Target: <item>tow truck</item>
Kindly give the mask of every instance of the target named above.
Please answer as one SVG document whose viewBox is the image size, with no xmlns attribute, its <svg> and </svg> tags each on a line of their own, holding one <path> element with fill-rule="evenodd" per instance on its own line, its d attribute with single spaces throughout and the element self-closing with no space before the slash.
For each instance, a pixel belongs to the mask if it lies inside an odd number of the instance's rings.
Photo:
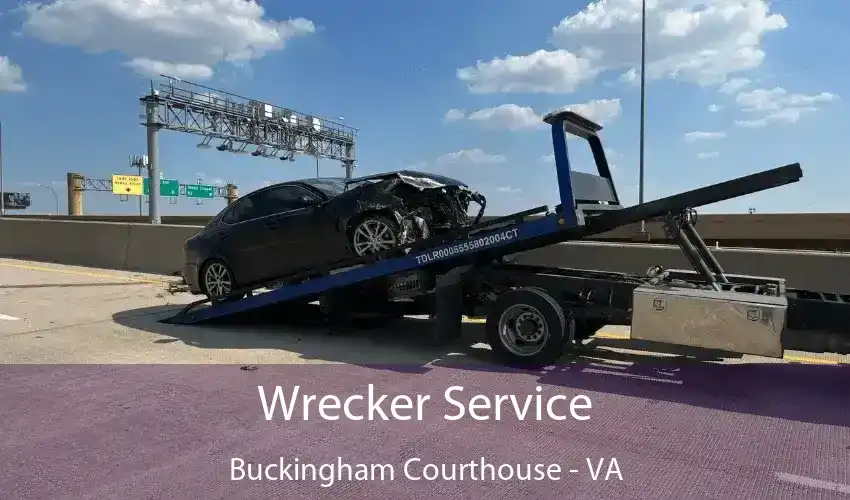
<svg viewBox="0 0 850 500">
<path fill-rule="evenodd" d="M 812 352 L 850 352 L 850 296 L 788 288 L 783 278 L 727 274 L 696 230 L 696 208 L 797 182 L 803 177 L 800 164 L 795 163 L 633 206 L 622 207 L 599 134 L 603 127 L 567 108 L 551 112 L 543 118 L 551 133 L 560 203 L 552 209 L 544 205 L 477 224 L 380 253 L 331 263 L 236 291 L 216 301 L 207 299 L 194 302 L 163 322 L 175 324 L 199 324 L 294 303 L 318 302 L 329 317 L 343 318 L 362 311 L 394 311 L 399 314 L 428 314 L 434 319 L 433 342 L 444 343 L 460 336 L 463 315 L 485 317 L 486 340 L 502 361 L 509 365 L 538 366 L 555 363 L 567 349 L 578 347 L 604 325 L 629 325 L 631 339 L 780 359 L 787 348 Z M 517 264 L 512 258 L 521 252 L 583 238 L 646 220 L 660 220 L 686 256 L 693 269 L 665 269 L 656 265 L 644 274 L 634 274 Z M 590 148 L 598 175 L 571 170 L 569 136 L 584 140 Z"/>
</svg>

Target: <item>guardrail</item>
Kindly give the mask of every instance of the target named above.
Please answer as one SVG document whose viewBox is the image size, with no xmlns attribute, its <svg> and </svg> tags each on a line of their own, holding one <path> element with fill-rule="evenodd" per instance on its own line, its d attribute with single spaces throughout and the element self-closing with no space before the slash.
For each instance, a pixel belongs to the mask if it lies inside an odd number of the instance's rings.
<svg viewBox="0 0 850 500">
<path fill-rule="evenodd" d="M 0 217 L 0 257 L 19 258 L 47 262 L 154 273 L 171 274 L 182 268 L 184 242 L 201 229 L 196 225 L 152 225 L 140 223 L 55 220 Z M 836 252 L 722 248 L 713 250 L 727 272 L 786 278 L 789 287 L 850 294 L 850 254 Z M 689 268 L 687 261 L 676 246 L 664 245 L 580 241 L 560 244 L 519 254 L 518 261 L 527 264 L 641 273 L 653 265 L 661 265 L 667 268 Z"/>
</svg>

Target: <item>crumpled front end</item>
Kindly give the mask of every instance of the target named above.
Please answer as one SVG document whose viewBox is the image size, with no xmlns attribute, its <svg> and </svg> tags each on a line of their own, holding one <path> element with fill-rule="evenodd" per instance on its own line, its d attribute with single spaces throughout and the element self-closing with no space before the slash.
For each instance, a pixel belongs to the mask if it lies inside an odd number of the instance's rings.
<svg viewBox="0 0 850 500">
<path fill-rule="evenodd" d="M 486 206 L 486 199 L 478 193 L 474 192 L 463 186 L 443 184 L 433 179 L 400 175 L 397 183 L 391 189 L 393 193 L 401 199 L 407 211 L 407 217 L 422 219 L 431 233 L 438 233 L 452 230 L 471 225 L 468 212 L 473 201 L 480 206 L 480 210 L 472 223 L 477 223 L 480 219 Z"/>
<path fill-rule="evenodd" d="M 461 228 L 479 222 L 487 202 L 484 197 L 462 185 L 441 182 L 426 176 L 421 177 L 410 175 L 399 174 L 382 179 L 375 179 L 353 188 L 357 206 L 356 212 L 361 213 L 377 211 L 392 212 L 401 229 L 400 240 L 404 244 Z M 472 203 L 479 204 L 480 210 L 476 217 L 471 221 L 468 212 Z"/>
</svg>

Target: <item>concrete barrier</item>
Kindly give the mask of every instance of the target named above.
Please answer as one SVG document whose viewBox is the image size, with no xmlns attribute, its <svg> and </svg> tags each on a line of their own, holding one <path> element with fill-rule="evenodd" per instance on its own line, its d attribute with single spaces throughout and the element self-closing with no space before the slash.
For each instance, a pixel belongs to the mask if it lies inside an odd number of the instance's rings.
<svg viewBox="0 0 850 500">
<path fill-rule="evenodd" d="M 129 230 L 126 254 L 125 268 L 137 271 L 171 273 L 182 270 L 183 264 L 183 249 L 185 241 L 199 232 L 201 228 L 196 226 L 161 225 L 155 226 L 148 224 L 129 224 Z"/>
<path fill-rule="evenodd" d="M 785 278 L 789 287 L 811 290 L 850 294 L 850 254 L 831 252 L 755 249 L 728 248 L 711 248 L 726 273 L 778 277 Z M 519 255 L 517 261 L 524 264 L 602 270 L 618 272 L 645 273 L 652 265 L 660 265 L 666 268 L 692 269 L 679 247 L 671 245 L 627 244 L 583 241 L 559 244 L 534 250 Z"/>
<path fill-rule="evenodd" d="M 112 222 L 83 222 L 10 218 L 0 218 L 0 256 L 76 265 L 170 274 L 182 268 L 184 242 L 201 229 L 197 226 L 158 225 Z M 794 288 L 850 294 L 850 254 L 831 252 L 722 248 L 714 251 L 725 270 L 730 273 L 783 277 Z M 593 242 L 583 241 L 555 245 L 520 254 L 518 262 L 537 265 L 642 273 L 655 264 L 667 268 L 691 268 L 678 247 L 669 245 Z"/>
<path fill-rule="evenodd" d="M 716 242 L 725 247 L 745 248 L 749 247 L 799 250 L 850 251 L 850 213 L 809 213 L 805 214 L 707 214 L 699 216 L 697 227 L 703 238 L 712 245 Z M 124 215 L 88 215 L 75 217 L 63 216 L 40 216 L 34 218 L 56 220 L 77 220 L 132 223 L 147 223 L 147 217 Z M 588 238 L 589 241 L 631 242 L 639 228 L 638 223 Z M 202 226 L 209 222 L 210 216 L 169 216 L 162 216 L 162 224 Z M 659 223 L 650 221 L 646 226 L 653 245 L 669 243 Z M 13 214 L 6 217 L 28 219 L 35 217 L 21 214 Z M 493 217 L 484 217 L 485 221 Z"/>
<path fill-rule="evenodd" d="M 185 240 L 197 233 L 200 228 L 195 226 L 162 226 L 156 227 L 144 224 L 136 224 L 101 222 L 85 222 L 0 218 L 0 256 L 47 262 L 154 273 L 170 274 L 182 267 L 182 250 Z"/>
</svg>

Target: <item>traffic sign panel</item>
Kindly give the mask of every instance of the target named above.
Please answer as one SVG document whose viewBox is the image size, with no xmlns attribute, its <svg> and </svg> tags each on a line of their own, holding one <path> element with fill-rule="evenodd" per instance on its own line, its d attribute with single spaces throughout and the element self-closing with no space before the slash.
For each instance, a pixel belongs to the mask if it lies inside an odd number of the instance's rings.
<svg viewBox="0 0 850 500">
<path fill-rule="evenodd" d="M 211 185 L 186 185 L 186 197 L 193 198 L 204 198 L 211 199 L 215 197 L 215 187 Z"/>
<path fill-rule="evenodd" d="M 112 181 L 113 193 L 120 195 L 142 195 L 143 191 L 143 177 L 139 176 L 123 175 L 112 175 Z"/>
<path fill-rule="evenodd" d="M 160 181 L 160 196 L 165 197 L 175 197 L 179 196 L 179 184 L 178 180 L 162 179 Z M 144 178 L 143 185 L 143 191 L 145 195 L 150 195 L 150 187 L 149 178 Z"/>
</svg>

